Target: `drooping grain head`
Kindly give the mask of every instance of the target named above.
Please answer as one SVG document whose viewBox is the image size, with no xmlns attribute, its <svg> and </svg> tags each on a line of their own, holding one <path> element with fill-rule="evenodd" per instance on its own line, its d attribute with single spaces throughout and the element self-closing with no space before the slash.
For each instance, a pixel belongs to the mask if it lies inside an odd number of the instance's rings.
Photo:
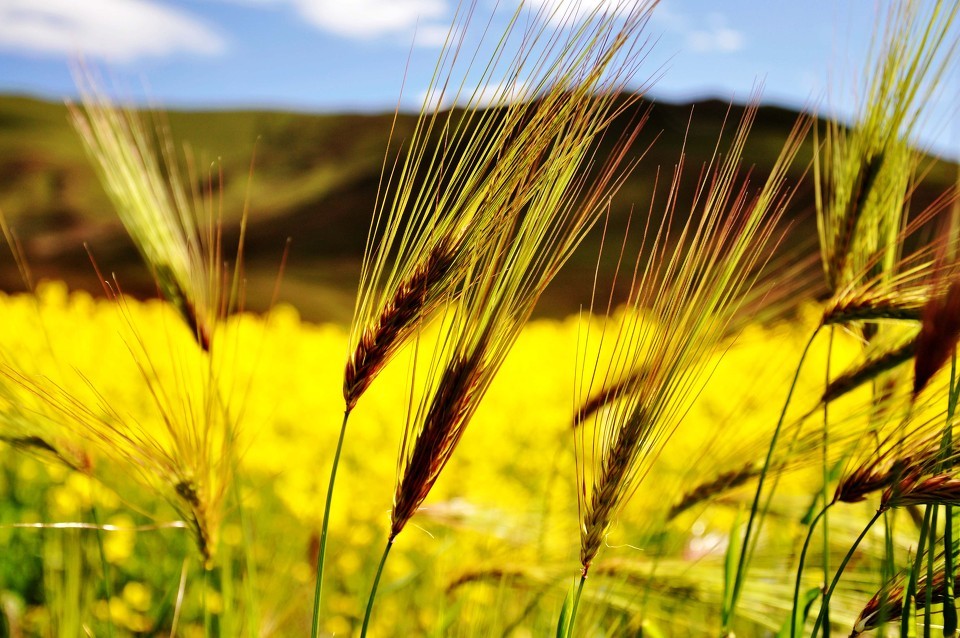
<svg viewBox="0 0 960 638">
<path fill-rule="evenodd" d="M 883 623 L 898 621 L 903 613 L 904 588 L 898 577 L 875 594 L 860 612 L 851 632 L 851 636 L 858 636 L 867 631 L 879 628 Z M 918 596 L 917 602 L 926 600 Z"/>
<path fill-rule="evenodd" d="M 921 321 L 921 329 L 916 341 L 916 353 L 914 361 L 914 373 L 913 396 L 917 396 L 941 367 L 947 362 L 955 351 L 957 343 L 960 338 L 960 278 L 955 278 L 942 296 L 932 298 L 924 308 Z"/>
<path fill-rule="evenodd" d="M 652 253 L 638 257 L 629 299 L 630 311 L 622 314 L 622 320 L 609 322 L 615 345 L 603 361 L 595 361 L 582 372 L 581 392 L 588 397 L 600 396 L 607 408 L 591 423 L 575 428 L 581 526 L 580 560 L 583 575 L 590 569 L 611 521 L 635 490 L 709 376 L 709 361 L 720 354 L 721 344 L 762 268 L 774 239 L 774 228 L 790 197 L 784 186 L 787 171 L 808 124 L 799 122 L 770 177 L 755 196 L 739 178 L 738 163 L 754 112 L 748 108 L 727 153 L 703 171 L 691 211 L 682 216 L 676 209 L 676 195 L 683 163 L 676 169 L 661 228 L 645 229 L 654 237 Z M 679 228 L 677 238 L 671 228 L 674 222 Z"/>
<path fill-rule="evenodd" d="M 865 500 L 868 496 L 881 490 L 885 490 L 901 480 L 908 468 L 917 466 L 918 460 L 912 457 L 894 459 L 890 461 L 881 458 L 872 460 L 860 465 L 844 476 L 838 484 L 834 496 L 834 502 L 840 502 L 853 503 Z"/>
<path fill-rule="evenodd" d="M 885 30 L 879 33 L 866 75 L 868 79 L 856 122 L 849 129 L 835 122 L 828 125 L 823 147 L 815 146 L 816 209 L 823 267 L 830 293 L 834 296 L 825 316 L 826 323 L 857 322 L 866 341 L 870 341 L 880 325 L 875 321 L 912 319 L 912 314 L 922 303 L 920 290 L 898 282 L 905 268 L 904 253 L 915 222 L 908 219 L 910 200 L 920 159 L 910 140 L 924 107 L 947 68 L 952 43 L 949 34 L 958 10 L 938 5 L 931 10 L 921 9 L 918 3 L 900 3 L 890 10 Z"/>
<path fill-rule="evenodd" d="M 905 592 L 902 576 L 897 576 L 884 585 L 868 602 L 859 614 L 854 626 L 851 636 L 857 636 L 867 631 L 880 628 L 883 623 L 900 622 L 904 609 L 904 600 Z M 932 580 L 929 580 L 926 574 L 918 579 L 915 594 L 910 602 L 916 612 L 924 611 L 928 601 L 935 605 L 940 605 L 946 600 L 947 582 L 945 567 L 942 558 L 937 561 Z M 960 577 L 955 575 L 951 591 L 955 591 L 960 582 Z"/>
<path fill-rule="evenodd" d="M 907 362 L 915 356 L 918 343 L 917 338 L 909 338 L 901 343 L 892 345 L 880 344 L 863 361 L 853 365 L 828 383 L 821 398 L 821 402 L 826 404 L 836 400 L 867 383 L 876 379 L 881 375 Z"/>
<path fill-rule="evenodd" d="M 468 90 L 453 77 L 465 24 L 453 28 L 410 143 L 399 168 L 385 162 L 382 183 L 365 253 L 346 366 L 344 392 L 348 412 L 396 352 L 439 309 L 459 294 L 472 260 L 505 228 L 519 229 L 526 210 L 554 206 L 557 247 L 552 250 L 563 259 L 547 256 L 536 267 L 556 269 L 596 218 L 604 198 L 620 185 L 618 167 L 637 132 L 629 132 L 589 188 L 584 186 L 582 173 L 599 158 L 593 156 L 609 123 L 637 102 L 639 93 L 621 98 L 623 89 L 635 73 L 642 49 L 636 38 L 655 2 L 615 2 L 582 15 L 577 10 L 566 17 L 547 8 L 528 16 L 521 7 L 496 45 L 494 57 L 504 59 L 505 72 L 492 65 L 481 73 L 480 86 L 513 86 L 514 90 L 496 89 L 491 105 L 485 92 Z M 521 52 L 509 54 L 504 47 L 514 36 L 522 36 Z M 447 110 L 446 99 L 467 100 L 462 109 Z M 583 196 L 578 212 L 572 212 L 573 199 Z M 509 81 L 498 78 L 503 71 Z"/>
<path fill-rule="evenodd" d="M 354 350 L 348 359 L 344 380 L 343 392 L 347 409 L 351 410 L 382 368 L 437 303 L 447 289 L 446 281 L 454 267 L 455 253 L 444 244 L 438 244 L 423 262 L 415 268 L 407 280 L 403 281 L 373 324 L 365 328 Z"/>
<path fill-rule="evenodd" d="M 404 473 L 397 485 L 392 513 L 390 539 L 396 537 L 423 502 L 453 453 L 476 406 L 476 395 L 483 370 L 482 361 L 453 359 L 442 375 L 423 423 L 419 428 L 408 459 L 404 463 Z"/>
<path fill-rule="evenodd" d="M 956 478 L 951 474 L 944 474 L 924 475 L 917 472 L 907 472 L 885 491 L 882 500 L 882 507 L 901 507 L 911 505 L 955 505 L 960 504 L 960 479 Z"/>
<path fill-rule="evenodd" d="M 538 73 L 539 94 L 516 112 L 524 126 L 507 131 L 505 147 L 497 149 L 497 159 L 479 179 L 483 186 L 483 210 L 468 218 L 471 226 L 457 228 L 467 238 L 459 267 L 454 266 L 453 294 L 447 294 L 442 325 L 423 390 L 414 387 L 402 441 L 390 536 L 397 536 L 422 503 L 448 461 L 471 418 L 546 287 L 602 213 L 609 198 L 617 191 L 630 164 L 625 159 L 643 120 L 631 127 L 607 158 L 599 158 L 597 145 L 611 121 L 638 97 L 621 95 L 626 80 L 633 74 L 638 50 L 633 39 L 647 19 L 650 4 L 625 2 L 626 14 L 617 16 L 599 9 L 581 26 L 578 22 L 572 36 L 559 35 L 557 61 L 535 61 L 531 69 Z M 589 179 L 587 169 L 599 166 L 599 172 Z"/>
<path fill-rule="evenodd" d="M 745 484 L 759 475 L 759 470 L 754 463 L 748 463 L 738 470 L 732 470 L 721 473 L 708 482 L 702 483 L 692 490 L 683 495 L 680 500 L 671 507 L 668 513 L 668 520 L 671 520 L 683 512 L 698 504 L 705 503 L 728 491 Z"/>
</svg>

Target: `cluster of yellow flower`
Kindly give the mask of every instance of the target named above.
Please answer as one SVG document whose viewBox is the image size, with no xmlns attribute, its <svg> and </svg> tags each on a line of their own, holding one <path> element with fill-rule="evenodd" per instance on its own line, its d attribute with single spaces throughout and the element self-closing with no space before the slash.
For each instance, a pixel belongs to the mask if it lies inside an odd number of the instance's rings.
<svg viewBox="0 0 960 638">
<path fill-rule="evenodd" d="M 219 537 L 222 565 L 245 557 L 257 570 L 259 613 L 279 627 L 299 626 L 309 612 L 316 534 L 322 520 L 325 483 L 342 410 L 341 373 L 348 332 L 341 326 L 304 323 L 292 307 L 280 305 L 264 318 L 245 314 L 229 319 L 217 341 L 225 348 L 194 358 L 195 343 L 171 306 L 156 302 L 100 301 L 49 283 L 34 296 L 0 296 L 0 309 L 10 327 L 1 337 L 3 402 L 21 407 L 26 420 L 35 403 L 21 375 L 47 378 L 64 394 L 149 432 L 162 444 L 168 426 L 151 397 L 151 387 L 167 391 L 166 403 L 188 411 L 203 356 L 224 362 L 216 379 L 225 404 L 234 410 L 239 453 L 238 502 L 228 500 L 228 515 Z M 435 626 L 451 603 L 440 594 L 456 583 L 503 577 L 509 567 L 526 566 L 523 574 L 554 594 L 562 593 L 555 580 L 571 569 L 578 537 L 573 420 L 578 351 L 587 332 L 584 321 L 573 318 L 564 321 L 536 320 L 524 330 L 480 408 L 454 462 L 438 482 L 415 521 L 419 529 L 405 538 L 387 568 L 386 581 L 407 583 L 402 592 L 386 592 L 382 601 L 385 620 L 404 608 L 414 626 Z M 635 549 L 669 533 L 668 553 L 688 557 L 720 552 L 731 521 L 732 509 L 691 507 L 697 524 L 666 525 L 668 510 L 686 491 L 750 458 L 761 458 L 804 338 L 818 318 L 812 309 L 779 324 L 746 326 L 715 365 L 705 390 L 651 471 L 650 477 L 606 538 L 611 558 L 643 558 Z M 341 482 L 330 521 L 338 552 L 331 562 L 328 630 L 344 633 L 355 627 L 358 597 L 367 584 L 389 516 L 407 389 L 417 362 L 429 361 L 432 335 L 426 335 L 404 350 L 356 409 L 352 434 L 344 449 Z M 45 511 L 21 522 L 61 523 L 82 518 L 93 504 L 99 509 L 105 559 L 117 568 L 114 598 L 91 609 L 95 617 L 116 606 L 112 621 L 133 631 L 162 621 L 150 607 L 150 588 L 174 591 L 180 574 L 150 569 L 143 538 L 152 534 L 188 536 L 184 530 L 130 532 L 136 525 L 161 527 L 178 516 L 158 498 L 110 471 L 111 458 L 101 458 L 88 433 L 75 436 L 51 427 L 50 448 L 71 449 L 86 465 L 69 469 L 43 445 L 28 445 L 27 436 L 6 438 L 49 461 Z M 796 417 L 815 404 L 822 390 L 824 365 L 816 364 L 802 377 Z M 838 370 L 858 352 L 856 344 L 836 339 L 832 363 Z M 25 482 L 38 472 L 36 461 L 20 463 Z M 156 380 L 152 386 L 144 381 L 144 369 Z M 5 448 L 7 459 L 23 456 Z"/>
</svg>

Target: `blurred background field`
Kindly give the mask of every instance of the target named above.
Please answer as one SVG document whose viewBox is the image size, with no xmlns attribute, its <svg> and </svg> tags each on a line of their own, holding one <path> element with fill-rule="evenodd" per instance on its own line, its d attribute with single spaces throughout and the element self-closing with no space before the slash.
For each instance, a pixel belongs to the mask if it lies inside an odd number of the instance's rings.
<svg viewBox="0 0 960 638">
<path fill-rule="evenodd" d="M 5 449 L 0 493 L 3 605 L 16 635 L 62 635 L 65 609 L 95 635 L 103 635 L 112 617 L 115 635 L 147 635 L 171 626 L 178 596 L 184 597 L 179 635 L 203 635 L 204 607 L 222 635 L 234 635 L 247 613 L 227 571 L 251 569 L 262 635 L 301 635 L 307 632 L 323 492 L 342 405 L 339 387 L 346 339 L 342 326 L 306 323 L 291 306 L 281 305 L 265 316 L 241 315 L 230 321 L 222 342 L 231 344 L 223 386 L 240 392 L 241 503 L 230 502 L 219 549 L 222 566 L 204 576 L 188 529 L 162 527 L 180 518 L 161 498 L 110 472 L 110 458 L 88 458 L 102 483 L 64 469 L 26 441 Z M 523 333 L 449 467 L 389 563 L 377 621 L 377 635 L 543 635 L 551 629 L 575 567 L 578 545 L 572 422 L 576 343 L 584 328 L 571 319 L 534 321 Z M 747 327 L 720 362 L 700 400 L 608 536 L 602 564 L 611 569 L 596 574 L 590 608 L 609 630 L 642 617 L 651 635 L 700 635 L 714 626 L 724 552 L 735 513 L 748 491 L 733 491 L 708 510 L 701 504 L 669 523 L 667 512 L 687 491 L 734 460 L 764 453 L 763 434 L 776 416 L 790 370 L 778 361 L 796 360 L 814 316 L 800 308 L 797 319 Z M 7 360 L 26 370 L 40 370 L 60 387 L 82 398 L 96 388 L 98 402 L 149 429 L 163 430 L 129 348 L 135 332 L 142 337 L 174 402 L 190 399 L 177 363 L 193 342 L 173 311 L 158 302 L 115 304 L 52 284 L 41 287 L 38 302 L 25 294 L 0 298 L 7 328 L 0 344 Z M 378 550 L 389 523 L 400 416 L 412 348 L 407 350 L 359 408 L 342 464 L 340 490 L 333 509 L 326 631 L 337 636 L 355 632 Z M 788 596 L 764 595 L 764 590 L 789 592 L 788 555 L 763 547 L 764 585 L 746 595 L 744 615 L 762 627 L 777 627 L 789 610 Z M 115 525 L 118 531 L 10 528 L 10 524 L 81 522 Z M 816 364 L 802 382 L 798 412 L 810 405 L 821 382 Z M 3 378 L 4 399 L 32 410 L 28 393 L 11 378 Z M 833 353 L 838 366 L 857 353 L 853 340 Z M 97 540 L 99 535 L 110 570 L 103 576 Z M 631 577 L 655 583 L 651 588 L 629 583 Z M 769 358 L 770 343 L 778 343 L 778 360 Z M 805 487 L 792 498 L 808 499 Z"/>
<path fill-rule="evenodd" d="M 393 115 L 309 115 L 273 112 L 170 112 L 154 118 L 166 128 L 177 144 L 188 144 L 194 158 L 193 177 L 199 188 L 222 186 L 225 245 L 235 245 L 245 201 L 250 207 L 250 227 L 245 247 L 248 308 L 260 311 L 268 309 L 287 238 L 291 238 L 289 265 L 282 280 L 281 299 L 296 306 L 306 320 L 346 324 L 352 316 L 361 259 Z M 9 96 L 0 98 L 0 208 L 16 231 L 35 276 L 68 282 L 69 288 L 103 294 L 84 243 L 104 273 L 118 272 L 125 292 L 145 299 L 156 295 L 156 287 L 102 189 L 62 105 Z M 688 167 L 677 204 L 682 208 L 692 199 L 698 168 L 710 159 L 725 123 L 729 137 L 744 108 L 718 101 L 693 104 L 656 103 L 635 147 L 644 159 L 612 203 L 608 233 L 621 237 L 632 208 L 648 210 L 657 169 L 671 171 L 684 148 Z M 537 315 L 563 319 L 588 303 L 601 235 L 599 228 L 590 235 L 540 300 Z M 764 181 L 799 114 L 779 107 L 762 107 L 744 151 L 756 186 Z M 812 180 L 804 180 L 784 221 L 793 229 L 780 248 L 785 255 L 817 253 Z M 920 212 L 953 183 L 957 168 L 949 161 L 935 162 L 913 196 L 912 209 Z M 0 289 L 19 291 L 23 286 L 13 259 L 0 261 Z M 635 114 L 649 106 L 642 102 L 616 120 L 603 148 L 613 146 Z M 795 181 L 810 169 L 812 139 L 808 139 L 789 175 Z M 599 281 L 612 281 L 616 262 L 614 250 L 604 253 Z M 403 140 L 415 124 L 416 115 L 400 114 L 394 139 Z M 653 212 L 662 211 L 667 189 L 661 184 Z M 812 298 L 823 293 L 812 277 L 804 294 Z M 620 280 L 621 299 L 627 282 Z"/>
</svg>

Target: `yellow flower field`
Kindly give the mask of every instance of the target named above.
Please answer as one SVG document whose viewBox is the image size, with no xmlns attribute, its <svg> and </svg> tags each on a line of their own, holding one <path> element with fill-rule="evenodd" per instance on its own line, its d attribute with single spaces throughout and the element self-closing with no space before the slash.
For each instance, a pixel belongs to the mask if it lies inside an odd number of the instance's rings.
<svg viewBox="0 0 960 638">
<path fill-rule="evenodd" d="M 1 340 L 5 410 L 3 461 L 5 506 L 0 542 L 36 547 L 44 557 L 43 594 L 29 600 L 4 582 L 5 598 L 28 633 L 56 633 L 71 623 L 104 629 L 110 619 L 119 634 L 168 629 L 176 620 L 183 635 L 202 634 L 204 621 L 235 629 L 254 622 L 262 635 L 297 635 L 306 631 L 311 608 L 316 546 L 328 471 L 343 406 L 341 387 L 347 335 L 341 326 L 302 323 L 293 307 L 279 306 L 267 318 L 244 314 L 230 319 L 211 354 L 200 353 L 176 313 L 162 302 L 103 301 L 47 283 L 38 294 L 0 297 L 7 328 Z M 515 625 L 519 635 L 542 635 L 553 622 L 576 564 L 578 541 L 572 428 L 579 341 L 588 333 L 586 323 L 574 319 L 534 321 L 524 330 L 446 470 L 387 565 L 378 615 L 379 634 L 485 635 Z M 721 587 L 723 553 L 732 523 L 750 489 L 729 492 L 708 508 L 702 503 L 666 523 L 667 510 L 694 486 L 751 458 L 762 458 L 801 347 L 818 319 L 813 309 L 771 325 L 750 325 L 731 341 L 724 357 L 713 363 L 709 382 L 611 531 L 599 556 L 591 609 L 648 610 L 643 616 L 651 633 L 666 617 L 676 627 L 677 591 L 687 592 L 692 610 L 681 619 L 694 634 L 710 626 Z M 379 550 L 387 534 L 406 391 L 414 359 L 428 359 L 428 334 L 396 359 L 358 406 L 350 425 L 333 503 L 324 629 L 339 636 L 355 630 Z M 74 397 L 151 435 L 154 444 L 172 449 L 168 419 L 191 414 L 205 378 L 212 378 L 231 415 L 239 450 L 235 489 L 228 487 L 214 570 L 204 573 L 183 514 L 164 501 L 164 486 L 145 469 L 120 463 L 87 418 L 87 429 L 46 408 L 35 392 Z M 813 406 L 822 389 L 826 342 L 812 354 L 793 404 L 796 417 Z M 766 626 L 779 626 L 790 600 L 771 601 L 747 591 L 746 615 Z M 634 599 L 620 590 L 630 574 L 658 574 L 662 586 Z M 856 340 L 837 333 L 832 363 L 839 370 L 858 355 Z M 809 499 L 814 492 L 795 479 L 787 498 Z M 69 522 L 86 522 L 104 531 L 61 529 Z M 5 574 L 25 558 L 7 551 Z M 73 469 L 45 448 L 47 442 L 73 463 Z M 843 410 L 834 406 L 832 419 L 840 423 Z M 43 524 L 26 529 L 10 528 L 23 523 Z M 158 410 L 157 391 L 169 410 Z M 784 572 L 781 587 L 793 584 Z M 599 334 L 600 318 L 589 330 Z"/>
</svg>

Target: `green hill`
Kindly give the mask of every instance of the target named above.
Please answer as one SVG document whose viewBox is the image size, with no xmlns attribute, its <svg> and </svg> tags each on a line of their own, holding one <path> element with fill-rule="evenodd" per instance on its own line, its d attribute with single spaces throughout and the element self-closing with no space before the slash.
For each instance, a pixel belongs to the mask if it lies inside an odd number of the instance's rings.
<svg viewBox="0 0 960 638">
<path fill-rule="evenodd" d="M 246 250 L 248 307 L 261 310 L 268 304 L 287 237 L 291 238 L 288 267 L 282 281 L 281 298 L 297 306 L 309 319 L 347 321 L 352 311 L 360 259 L 376 195 L 393 115 L 313 115 L 264 111 L 176 112 L 155 116 L 178 143 L 189 143 L 199 184 L 222 171 L 223 199 L 227 246 L 236 241 L 238 221 L 249 191 L 250 225 Z M 35 278 L 63 278 L 72 288 L 101 291 L 83 244 L 88 245 L 102 272 L 116 274 L 125 292 L 147 297 L 157 294 L 134 249 L 122 229 L 67 118 L 66 105 L 10 96 L 0 98 L 0 206 L 22 245 Z M 731 134 L 744 108 L 711 101 L 690 105 L 655 104 L 636 147 L 638 155 L 648 149 L 614 204 L 609 229 L 615 238 L 625 226 L 632 207 L 647 212 L 658 166 L 669 174 L 679 157 L 686 136 L 686 178 L 683 185 L 681 207 L 691 197 L 702 164 L 709 159 L 722 128 Z M 589 299 L 600 236 L 593 232 L 542 300 L 540 314 L 559 316 L 574 312 Z M 753 162 L 751 183 L 761 184 L 798 114 L 776 107 L 762 107 L 744 156 Z M 791 232 L 786 248 L 807 245 L 817 235 L 812 215 L 812 185 L 805 173 L 812 151 L 809 139 L 791 176 L 802 182 L 790 212 Z M 933 168 L 911 205 L 917 210 L 953 183 L 956 167 L 941 162 Z M 0 289 L 20 290 L 24 287 L 10 255 L 0 259 Z M 415 115 L 400 115 L 395 126 L 394 140 L 403 140 L 413 130 Z M 608 135 L 607 145 L 629 125 L 636 111 L 621 116 Z M 612 249 L 601 264 L 608 279 L 615 264 Z M 661 177 L 658 201 L 665 200 L 665 177 Z M 254 165 L 252 183 L 248 178 L 252 161 Z"/>
</svg>

